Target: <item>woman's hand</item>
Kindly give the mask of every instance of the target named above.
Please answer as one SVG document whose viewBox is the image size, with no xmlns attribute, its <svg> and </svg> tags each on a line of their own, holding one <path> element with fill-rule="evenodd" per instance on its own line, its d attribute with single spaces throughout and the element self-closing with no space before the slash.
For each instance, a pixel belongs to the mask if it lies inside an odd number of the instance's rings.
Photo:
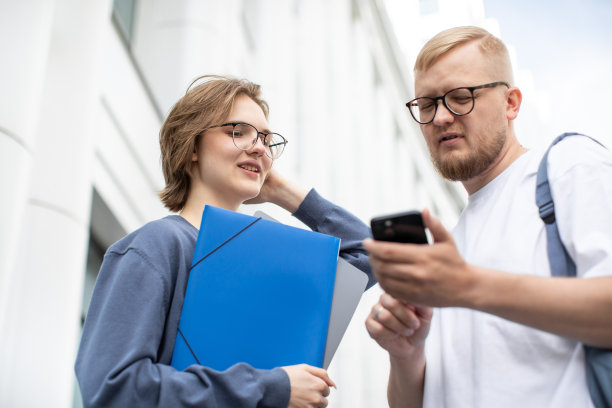
<svg viewBox="0 0 612 408">
<path fill-rule="evenodd" d="M 244 202 L 246 204 L 256 204 L 268 202 L 278 205 L 291 213 L 295 212 L 308 193 L 308 190 L 285 178 L 275 169 L 271 169 L 268 174 L 265 181 L 260 190 L 260 193 L 255 197 Z"/>
<path fill-rule="evenodd" d="M 304 364 L 282 367 L 287 373 L 289 377 L 291 388 L 290 399 L 288 408 L 322 408 L 328 405 L 327 397 L 330 393 L 330 386 L 336 387 L 335 384 L 329 377 L 326 370 Z"/>
</svg>

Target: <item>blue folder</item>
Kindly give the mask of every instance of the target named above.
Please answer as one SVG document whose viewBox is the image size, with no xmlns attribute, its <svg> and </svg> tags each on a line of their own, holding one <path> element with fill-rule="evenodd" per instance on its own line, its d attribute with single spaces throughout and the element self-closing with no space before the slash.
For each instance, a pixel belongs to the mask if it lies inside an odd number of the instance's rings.
<svg viewBox="0 0 612 408">
<path fill-rule="evenodd" d="M 358 269 L 343 259 L 339 257 L 336 272 L 336 276 L 334 284 L 334 289 L 330 315 L 330 319 L 325 350 L 323 368 L 327 370 L 351 321 L 363 293 L 367 289 L 368 277 L 363 271 Z M 278 222 L 278 221 L 262 211 L 257 210 L 254 214 L 257 217 Z"/>
<path fill-rule="evenodd" d="M 207 205 L 204 210 L 187 287 L 171 365 L 180 371 L 193 364 L 198 364 L 222 371 L 239 362 L 246 362 L 256 368 L 265 369 L 303 363 L 321 367 L 323 364 L 340 242 L 338 238 Z"/>
</svg>

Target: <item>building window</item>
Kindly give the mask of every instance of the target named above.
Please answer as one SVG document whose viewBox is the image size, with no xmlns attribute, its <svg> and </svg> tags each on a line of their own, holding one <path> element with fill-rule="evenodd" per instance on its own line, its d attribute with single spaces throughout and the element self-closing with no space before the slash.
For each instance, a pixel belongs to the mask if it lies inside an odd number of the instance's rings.
<svg viewBox="0 0 612 408">
<path fill-rule="evenodd" d="M 98 273 L 102 263 L 104 255 L 109 246 L 124 236 L 126 232 L 121 226 L 111 210 L 95 188 L 94 187 L 92 199 L 90 226 L 90 235 L 83 291 L 82 312 L 82 324 L 84 323 Z"/>
<path fill-rule="evenodd" d="M 358 21 L 360 18 L 360 13 L 359 6 L 357 3 L 358 0 L 351 0 L 350 7 L 351 5 L 351 17 L 353 21 Z"/>
<path fill-rule="evenodd" d="M 85 321 L 87 313 L 100 267 L 101 267 L 104 255 L 109 246 L 124 236 L 126 232 L 121 226 L 111 210 L 95 188 L 94 187 L 92 195 L 89 244 L 86 263 L 81 310 L 81 330 Z M 75 381 L 73 397 L 73 408 L 82 408 L 82 399 L 75 377 Z"/>
<path fill-rule="evenodd" d="M 113 7 L 112 18 L 117 27 L 127 44 L 131 44 L 133 33 L 136 5 L 136 0 L 113 0 Z"/>
</svg>

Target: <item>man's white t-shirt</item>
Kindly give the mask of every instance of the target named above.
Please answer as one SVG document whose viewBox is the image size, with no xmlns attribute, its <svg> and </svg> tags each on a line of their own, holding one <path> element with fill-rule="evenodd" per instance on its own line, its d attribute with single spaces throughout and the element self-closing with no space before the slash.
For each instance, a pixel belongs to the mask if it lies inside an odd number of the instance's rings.
<svg viewBox="0 0 612 408">
<path fill-rule="evenodd" d="M 462 308 L 435 309 L 426 348 L 425 407 L 471 408 L 488 407 L 528 408 L 533 407 L 593 407 L 587 388 L 583 348 L 579 342 L 521 325 L 489 314 Z M 468 263 L 512 273 L 550 277 L 545 228 L 535 203 L 535 182 L 537 170 L 543 152 L 528 151 L 488 185 L 471 195 L 453 234 L 460 252 Z M 580 277 L 612 276 L 612 161 L 610 152 L 585 137 L 572 136 L 558 143 L 549 153 L 549 176 L 561 238 L 577 265 L 577 272 Z"/>
</svg>

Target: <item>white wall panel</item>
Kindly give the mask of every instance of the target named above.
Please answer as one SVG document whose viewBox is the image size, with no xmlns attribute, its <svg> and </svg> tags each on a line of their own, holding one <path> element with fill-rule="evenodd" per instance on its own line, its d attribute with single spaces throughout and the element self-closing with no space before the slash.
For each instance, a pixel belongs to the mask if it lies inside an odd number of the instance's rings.
<svg viewBox="0 0 612 408">
<path fill-rule="evenodd" d="M 0 406 L 34 406 L 65 407 L 72 399 L 72 370 L 76 345 L 87 243 L 91 189 L 92 122 L 99 81 L 99 69 L 108 17 L 110 13 L 110 0 L 82 3 L 76 0 L 58 0 L 55 5 L 50 36 L 48 58 L 45 62 L 44 83 L 38 102 L 40 113 L 33 118 L 37 127 L 32 146 L 32 165 L 26 193 L 28 197 L 25 207 L 16 261 L 12 270 L 11 287 L 5 303 L 6 322 L 3 326 L 3 344 L 10 352 L 0 367 L 2 386 Z"/>
<path fill-rule="evenodd" d="M 404 107 L 406 92 L 412 86 L 408 67 L 396 68 L 397 45 L 389 45 L 388 26 L 378 14 L 383 4 L 377 0 L 154 0 L 137 2 L 132 44 L 125 43 L 110 20 L 110 0 L 83 3 L 76 0 L 30 1 L 11 6 L 12 18 L 0 12 L 0 49 L 12 57 L 17 64 L 0 66 L 0 74 L 16 79 L 0 96 L 0 183 L 10 199 L 0 203 L 0 224 L 11 232 L 0 231 L 0 250 L 21 261 L 7 272 L 0 271 L 0 296 L 10 293 L 10 300 L 0 299 L 0 316 L 9 315 L 10 336 L 0 332 L 0 360 L 0 406 L 69 406 L 73 381 L 72 367 L 77 344 L 79 304 L 87 249 L 91 192 L 94 186 L 118 223 L 128 232 L 167 214 L 156 195 L 164 184 L 160 167 L 158 134 L 162 119 L 195 77 L 205 74 L 230 74 L 260 83 L 271 108 L 270 127 L 287 137 L 290 145 L 275 166 L 289 177 L 320 192 L 367 222 L 371 216 L 391 211 L 437 205 L 444 220 L 456 217 L 458 204 L 434 172 L 417 128 Z M 329 371 L 338 386 L 329 399 L 331 408 L 385 407 L 388 357 L 368 336 L 363 322 L 381 292 L 376 286 L 364 295 Z M 282 221 L 304 227 L 283 210 L 270 205 L 244 206 L 239 210 L 251 213 L 260 207 Z M 26 349 L 34 347 L 42 332 L 48 345 L 25 358 Z M 23 48 L 10 41 L 12 34 L 23 40 Z M 32 367 L 37 362 L 40 373 L 32 377 Z M 35 385 L 40 392 L 23 395 Z M 422 21 L 412 14 L 406 21 Z M 408 6 L 418 9 L 415 0 Z"/>
</svg>

